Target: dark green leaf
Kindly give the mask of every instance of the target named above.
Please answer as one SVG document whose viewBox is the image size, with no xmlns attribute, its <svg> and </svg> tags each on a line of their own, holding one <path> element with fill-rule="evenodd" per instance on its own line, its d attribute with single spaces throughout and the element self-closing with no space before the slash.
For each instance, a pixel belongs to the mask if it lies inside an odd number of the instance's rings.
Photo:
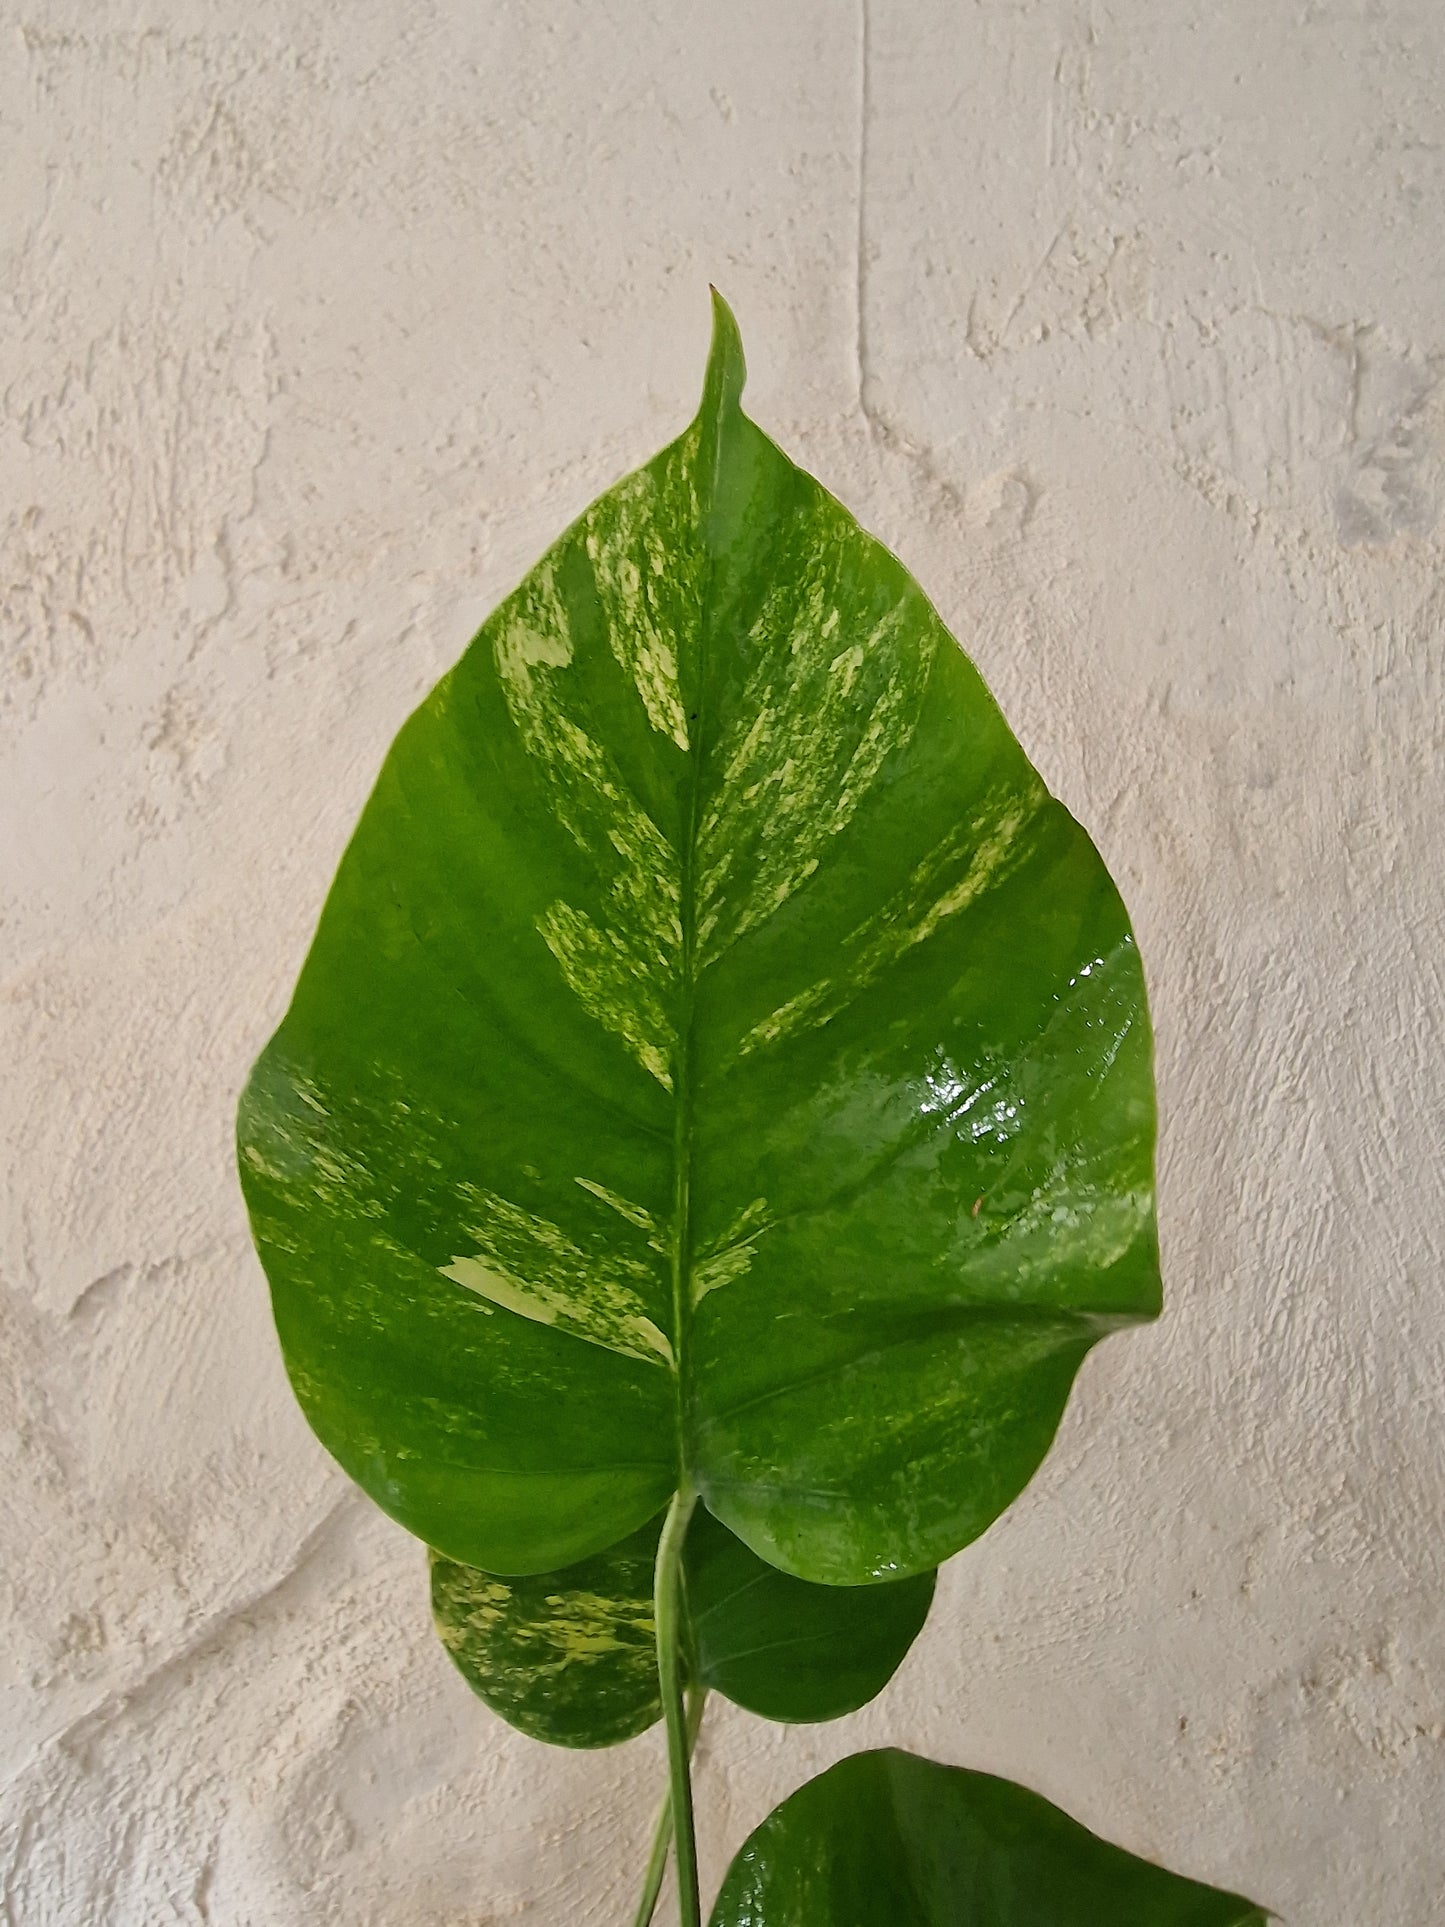
<svg viewBox="0 0 1445 1927">
<path fill-rule="evenodd" d="M 900 1751 L 886 1750 L 851 1756 L 805 1786 L 775 1810 L 751 1836 L 733 1863 L 711 1917 L 711 1927 L 1262 1927 L 1268 1915 L 1250 1902 L 1170 1873 L 1105 1842 L 1035 1794 L 989 1775 L 946 1767 Z"/>
<path fill-rule="evenodd" d="M 486 1574 L 432 1554 L 432 1600 L 439 1636 L 477 1694 L 512 1724 L 535 1738 L 567 1746 L 606 1746 L 643 1730 L 660 1716 L 653 1638 L 653 1566 L 661 1522 L 660 1517 L 615 1548 L 556 1573 L 509 1579 Z M 802 1582 L 767 1565 L 699 1507 L 689 1529 L 685 1558 L 690 1678 L 766 1718 L 797 1722 L 827 1720 L 858 1709 L 886 1685 L 925 1622 L 935 1580 L 932 1572 L 887 1584 L 845 1590 Z"/>
<path fill-rule="evenodd" d="M 594 503 L 499 610 L 398 736 L 339 871 L 288 1014 L 257 1065 L 241 1106 L 240 1165 L 294 1388 L 322 1440 L 383 1507 L 449 1556 L 494 1572 L 547 1572 L 614 1545 L 656 1514 L 682 1480 L 767 1561 L 808 1579 L 847 1584 L 927 1570 L 982 1531 L 1033 1474 L 1090 1345 L 1158 1309 L 1150 1049 L 1142 976 L 1123 906 L 1087 836 L 1042 786 L 975 673 L 903 567 L 741 413 L 742 353 L 720 302 L 702 410 L 685 435 Z"/>
<path fill-rule="evenodd" d="M 693 1635 L 696 1679 L 739 1705 L 773 1720 L 806 1723 L 833 1719 L 863 1706 L 884 1688 L 922 1628 L 932 1599 L 936 1574 L 932 1570 L 900 1581 L 852 1588 L 812 1584 L 770 1567 L 700 1507 L 693 1520 L 686 1549 L 686 1588 Z"/>
</svg>

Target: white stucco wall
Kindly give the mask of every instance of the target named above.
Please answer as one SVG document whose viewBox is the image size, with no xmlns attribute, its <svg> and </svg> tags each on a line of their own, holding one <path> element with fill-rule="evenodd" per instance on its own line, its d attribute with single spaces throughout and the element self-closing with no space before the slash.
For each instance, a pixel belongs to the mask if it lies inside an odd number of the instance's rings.
<svg viewBox="0 0 1445 1927">
<path fill-rule="evenodd" d="M 1150 974 L 1159 1042 L 1166 1319 L 1094 1354 L 1045 1471 L 1009 1516 L 947 1571 L 931 1625 L 886 1697 L 842 1727 L 790 1734 L 720 1708 L 700 1752 L 707 1880 L 775 1800 L 839 1753 L 886 1740 L 1022 1778 L 1133 1849 L 1254 1894 L 1299 1927 L 1431 1927 L 1445 1916 L 1445 1462 L 1442 1458 L 1442 502 L 1445 498 L 1445 11 L 1436 0 L 913 0 L 569 4 L 554 0 L 18 0 L 0 22 L 0 554 L 4 1201 L 0 1254 L 0 1919 L 10 1927 L 476 1927 L 499 1921 L 625 1924 L 661 1773 L 656 1734 L 607 1757 L 553 1754 L 513 1735 L 471 1699 L 429 1633 L 421 1553 L 333 1470 L 289 1401 L 231 1170 L 233 1097 L 286 998 L 329 876 L 390 736 L 488 610 L 584 502 L 688 419 L 701 377 L 712 278 L 736 305 L 751 356 L 751 411 L 905 557 L 983 670 L 1041 771 L 1093 832 L 1128 896 Z"/>
</svg>

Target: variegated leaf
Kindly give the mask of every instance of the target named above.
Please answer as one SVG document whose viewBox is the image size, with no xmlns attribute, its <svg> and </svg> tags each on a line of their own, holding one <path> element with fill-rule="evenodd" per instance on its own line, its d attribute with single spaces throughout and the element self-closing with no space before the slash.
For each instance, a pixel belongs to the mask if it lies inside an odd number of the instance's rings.
<svg viewBox="0 0 1445 1927">
<path fill-rule="evenodd" d="M 292 1380 L 315 1429 L 347 1469 L 393 1514 L 452 1558 L 497 1573 L 549 1572 L 635 1533 L 685 1480 L 763 1558 L 807 1579 L 848 1584 L 926 1570 L 981 1532 L 1026 1482 L 1049 1445 L 1079 1362 L 1100 1336 L 1157 1311 L 1151 1053 L 1140 965 L 1123 907 L 1090 841 L 1033 771 L 972 668 L 904 568 L 741 413 L 742 356 L 732 318 L 720 303 L 701 413 L 675 443 L 592 505 L 507 600 L 399 734 L 338 874 L 288 1014 L 257 1066 L 241 1108 L 241 1169 Z"/>
</svg>

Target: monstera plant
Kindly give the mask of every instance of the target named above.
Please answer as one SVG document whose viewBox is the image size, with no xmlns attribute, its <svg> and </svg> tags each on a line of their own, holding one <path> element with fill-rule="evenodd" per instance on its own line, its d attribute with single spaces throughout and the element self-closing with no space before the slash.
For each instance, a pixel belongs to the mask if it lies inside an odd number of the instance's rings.
<svg viewBox="0 0 1445 1927">
<path fill-rule="evenodd" d="M 702 407 L 682 436 L 596 501 L 539 563 L 400 731 L 341 864 L 288 1012 L 254 1069 L 239 1111 L 240 1171 L 292 1386 L 320 1440 L 376 1502 L 432 1549 L 432 1605 L 442 1641 L 478 1695 L 523 1732 L 563 1746 L 607 1746 L 665 1721 L 670 1779 L 637 1918 L 650 1919 L 670 1850 L 685 1927 L 701 1923 L 688 1760 L 707 1691 L 776 1721 L 819 1721 L 854 1709 L 881 1690 L 924 1623 L 937 1565 L 984 1532 L 1040 1465 L 1089 1347 L 1159 1310 L 1151 1051 L 1141 967 L 1123 904 L 1091 842 L 1030 766 L 976 673 L 905 569 L 740 411 L 744 365 L 734 318 L 718 299 Z M 989 1778 L 887 1751 L 847 1760 L 784 1803 L 744 1845 L 711 1915 L 716 1927 L 1262 1921 L 1251 1904 L 1164 1872 L 1099 1841 L 1033 1795 Z"/>
</svg>

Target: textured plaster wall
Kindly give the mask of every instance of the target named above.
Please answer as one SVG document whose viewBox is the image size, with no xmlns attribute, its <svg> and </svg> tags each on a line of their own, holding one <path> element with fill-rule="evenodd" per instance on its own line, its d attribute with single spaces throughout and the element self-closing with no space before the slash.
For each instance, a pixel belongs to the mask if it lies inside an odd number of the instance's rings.
<svg viewBox="0 0 1445 1927">
<path fill-rule="evenodd" d="M 680 427 L 695 405 L 714 278 L 737 306 L 751 354 L 753 412 L 905 556 L 984 671 L 1044 775 L 1095 833 L 1133 907 L 1159 1031 L 1167 1318 L 1089 1362 L 1054 1454 L 1026 1498 L 946 1573 L 933 1622 L 885 1699 L 841 1728 L 788 1734 L 720 1709 L 700 1750 L 707 1879 L 774 1800 L 839 1753 L 886 1739 L 1023 1778 L 1129 1847 L 1254 1893 L 1298 1927 L 1429 1927 L 1445 1918 L 1445 1464 L 1442 1460 L 1442 502 L 1445 498 L 1445 11 L 1436 0 L 904 0 L 565 5 L 559 0 L 13 0 L 0 19 L 0 552 L 4 1210 L 0 1241 L 0 1919 L 10 1927 L 474 1927 L 506 1921 L 624 1924 L 661 1771 L 656 1734 L 605 1758 L 544 1753 L 473 1703 L 428 1632 L 421 1555 L 332 1469 L 289 1402 L 231 1171 L 232 1099 L 286 997 L 329 875 L 391 734 L 492 604 L 591 495 Z"/>
</svg>

